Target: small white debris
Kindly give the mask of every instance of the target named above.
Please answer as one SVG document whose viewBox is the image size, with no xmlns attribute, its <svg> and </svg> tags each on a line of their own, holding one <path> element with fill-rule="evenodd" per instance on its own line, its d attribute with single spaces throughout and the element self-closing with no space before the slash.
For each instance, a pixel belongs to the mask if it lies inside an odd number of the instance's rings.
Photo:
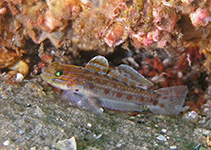
<svg viewBox="0 0 211 150">
<path fill-rule="evenodd" d="M 123 140 L 121 140 L 117 143 L 116 147 L 119 148 L 121 148 L 122 145 L 125 144 Z"/>
<path fill-rule="evenodd" d="M 88 3 L 88 0 L 80 0 L 81 3 L 86 4 Z"/>
<path fill-rule="evenodd" d="M 93 138 L 97 139 L 101 138 L 103 134 L 99 134 L 99 135 L 94 134 L 93 137 Z"/>
<path fill-rule="evenodd" d="M 173 145 L 171 146 L 170 147 L 171 150 L 176 150 L 177 148 L 177 146 L 176 145 Z"/>
<path fill-rule="evenodd" d="M 163 141 L 164 142 L 168 140 L 162 135 L 159 135 L 156 139 L 160 141 Z"/>
<path fill-rule="evenodd" d="M 171 60 L 169 58 L 165 58 L 167 59 L 164 59 L 162 63 L 163 63 L 164 66 L 169 66 L 167 65 L 171 64 Z"/>
<path fill-rule="evenodd" d="M 133 65 L 138 68 L 139 66 L 139 64 L 135 61 L 133 57 L 129 57 L 128 56 L 127 61 Z"/>
<path fill-rule="evenodd" d="M 92 124 L 91 123 L 87 123 L 87 127 L 90 127 L 88 128 L 92 127 Z"/>
<path fill-rule="evenodd" d="M 164 80 L 166 79 L 162 76 L 155 76 L 153 77 L 152 77 L 151 81 L 154 83 L 158 83 L 166 81 Z"/>
<path fill-rule="evenodd" d="M 162 129 L 161 131 L 162 133 L 166 133 L 168 131 L 166 129 Z"/>
<path fill-rule="evenodd" d="M 202 117 L 201 120 L 198 121 L 199 124 L 205 124 L 206 122 L 206 117 Z"/>
<path fill-rule="evenodd" d="M 177 74 L 178 78 L 182 78 L 183 76 L 183 74 L 180 70 Z"/>
<path fill-rule="evenodd" d="M 154 126 L 154 127 L 158 128 L 159 127 L 156 123 Z"/>
<path fill-rule="evenodd" d="M 31 147 L 30 150 L 36 150 L 36 147 Z"/>
<path fill-rule="evenodd" d="M 19 82 L 23 81 L 24 77 L 21 73 L 17 73 L 16 76 L 16 81 Z"/>
<path fill-rule="evenodd" d="M 40 107 L 36 106 L 36 109 L 34 111 L 34 115 L 40 118 L 44 117 L 45 114 L 44 113 Z"/>
<path fill-rule="evenodd" d="M 104 110 L 103 107 L 102 109 L 101 107 L 100 110 L 103 114 Z"/>
<path fill-rule="evenodd" d="M 10 142 L 11 141 L 7 140 L 3 142 L 3 146 L 9 146 Z"/>
</svg>

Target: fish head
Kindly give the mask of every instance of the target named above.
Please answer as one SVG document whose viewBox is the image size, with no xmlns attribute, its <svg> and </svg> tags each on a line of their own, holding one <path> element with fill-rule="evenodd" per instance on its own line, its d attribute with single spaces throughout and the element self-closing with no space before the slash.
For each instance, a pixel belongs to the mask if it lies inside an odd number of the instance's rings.
<svg viewBox="0 0 211 150">
<path fill-rule="evenodd" d="M 80 80 L 77 76 L 73 75 L 73 72 L 81 71 L 82 67 L 78 67 L 78 66 L 62 64 L 57 62 L 54 62 L 47 67 L 42 69 L 41 78 L 53 86 L 60 89 L 65 90 L 70 90 L 74 88 L 81 88 L 82 84 L 83 86 L 83 81 Z"/>
</svg>

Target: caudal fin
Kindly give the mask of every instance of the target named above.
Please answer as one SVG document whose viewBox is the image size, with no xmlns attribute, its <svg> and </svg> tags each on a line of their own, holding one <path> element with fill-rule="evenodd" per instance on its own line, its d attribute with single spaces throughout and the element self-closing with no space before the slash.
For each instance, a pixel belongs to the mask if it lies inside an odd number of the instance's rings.
<svg viewBox="0 0 211 150">
<path fill-rule="evenodd" d="M 178 115 L 181 110 L 184 103 L 185 99 L 186 96 L 188 91 L 187 86 L 172 86 L 174 87 L 162 88 L 154 91 L 160 95 L 158 99 L 158 104 L 154 106 L 154 105 L 148 107 L 154 114 L 169 115 Z"/>
</svg>

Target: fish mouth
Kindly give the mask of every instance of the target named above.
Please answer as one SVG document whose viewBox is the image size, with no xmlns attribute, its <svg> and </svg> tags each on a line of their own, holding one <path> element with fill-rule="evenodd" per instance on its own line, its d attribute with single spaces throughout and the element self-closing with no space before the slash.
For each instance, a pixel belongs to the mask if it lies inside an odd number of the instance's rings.
<svg viewBox="0 0 211 150">
<path fill-rule="evenodd" d="M 41 73 L 41 75 L 40 75 L 43 80 L 47 82 L 51 82 L 52 81 L 50 77 L 50 76 L 45 73 Z"/>
<path fill-rule="evenodd" d="M 49 83 L 52 83 L 52 76 L 48 73 L 46 72 L 46 68 L 44 68 L 43 67 L 42 72 L 40 75 L 43 80 Z"/>
</svg>

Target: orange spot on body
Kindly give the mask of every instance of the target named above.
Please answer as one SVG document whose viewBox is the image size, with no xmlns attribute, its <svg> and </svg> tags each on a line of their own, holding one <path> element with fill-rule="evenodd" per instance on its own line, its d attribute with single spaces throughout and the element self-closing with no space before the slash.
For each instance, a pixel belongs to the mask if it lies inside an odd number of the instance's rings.
<svg viewBox="0 0 211 150">
<path fill-rule="evenodd" d="M 167 99 L 167 97 L 165 96 L 161 99 Z"/>
<path fill-rule="evenodd" d="M 97 72 L 101 71 L 100 70 L 100 68 L 98 67 L 94 67 L 93 65 L 93 69 Z"/>
<path fill-rule="evenodd" d="M 148 103 L 153 103 L 152 99 L 148 99 Z"/>
<path fill-rule="evenodd" d="M 109 94 L 110 90 L 109 89 L 105 89 L 104 92 L 104 94 Z"/>
<path fill-rule="evenodd" d="M 125 82 L 128 82 L 128 79 L 127 78 L 123 78 L 124 83 Z"/>
<path fill-rule="evenodd" d="M 107 84 L 109 82 L 106 80 L 102 80 L 103 85 L 104 84 Z"/>
<path fill-rule="evenodd" d="M 86 76 L 86 78 L 90 81 L 92 81 L 94 79 L 90 76 Z"/>
<path fill-rule="evenodd" d="M 146 100 L 144 98 L 140 98 L 139 100 L 140 102 L 144 102 Z"/>
<path fill-rule="evenodd" d="M 158 105 L 162 108 L 164 108 L 164 104 L 162 104 Z"/>
<path fill-rule="evenodd" d="M 132 95 L 128 95 L 127 98 L 128 100 L 132 100 L 133 96 Z"/>
<path fill-rule="evenodd" d="M 102 72 L 106 73 L 107 71 L 107 69 L 102 69 Z"/>
<path fill-rule="evenodd" d="M 100 81 L 101 83 L 101 79 L 97 77 L 95 80 L 96 81 L 99 83 Z"/>
<path fill-rule="evenodd" d="M 154 106 L 158 105 L 158 100 L 154 100 L 153 104 Z"/>
<path fill-rule="evenodd" d="M 130 82 L 131 85 L 134 86 L 137 84 L 134 82 Z"/>
<path fill-rule="evenodd" d="M 115 95 L 119 98 L 120 98 L 124 95 L 123 94 L 119 92 Z"/>
<path fill-rule="evenodd" d="M 113 83 L 113 88 L 117 88 L 117 84 L 115 83 Z"/>
<path fill-rule="evenodd" d="M 171 98 L 170 97 L 170 101 L 173 101 L 175 99 Z"/>
<path fill-rule="evenodd" d="M 94 89 L 94 87 L 95 87 L 93 83 L 91 83 L 88 85 L 90 89 Z"/>
</svg>

